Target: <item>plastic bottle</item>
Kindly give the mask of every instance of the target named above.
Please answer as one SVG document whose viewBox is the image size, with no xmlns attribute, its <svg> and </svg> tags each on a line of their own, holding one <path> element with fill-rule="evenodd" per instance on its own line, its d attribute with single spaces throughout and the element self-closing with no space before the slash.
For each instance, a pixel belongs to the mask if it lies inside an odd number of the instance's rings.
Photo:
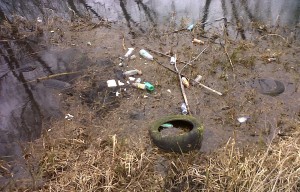
<svg viewBox="0 0 300 192">
<path fill-rule="evenodd" d="M 133 83 L 132 85 L 137 88 L 140 89 L 146 90 L 144 89 L 146 89 L 146 85 L 141 83 Z"/>
<path fill-rule="evenodd" d="M 174 65 L 176 61 L 176 58 L 175 57 L 171 57 L 170 62 L 170 64 Z"/>
<path fill-rule="evenodd" d="M 192 41 L 193 43 L 197 43 L 203 45 L 204 43 L 204 41 L 194 38 Z"/>
<path fill-rule="evenodd" d="M 182 77 L 182 82 L 184 86 L 188 88 L 189 86 L 189 81 L 185 78 L 187 77 Z"/>
<path fill-rule="evenodd" d="M 127 58 L 128 57 L 133 53 L 134 48 L 128 48 L 128 50 L 124 56 L 125 57 Z"/>
<path fill-rule="evenodd" d="M 187 107 L 185 103 L 182 103 L 181 107 L 181 111 L 183 115 L 187 115 L 188 114 Z"/>
<path fill-rule="evenodd" d="M 153 56 L 145 50 L 143 49 L 141 49 L 139 53 L 140 53 L 141 56 L 149 60 L 153 60 Z"/>
<path fill-rule="evenodd" d="M 166 124 L 162 124 L 161 127 L 166 128 L 170 128 L 175 127 L 173 125 L 169 123 L 164 123 Z"/>
<path fill-rule="evenodd" d="M 135 81 L 135 83 L 141 83 L 142 79 L 141 78 L 137 78 Z"/>
<path fill-rule="evenodd" d="M 144 82 L 147 90 L 150 91 L 154 91 L 154 87 L 151 83 L 147 82 Z"/>
<path fill-rule="evenodd" d="M 130 60 L 132 60 L 136 59 L 136 55 L 131 55 L 130 58 Z"/>
<path fill-rule="evenodd" d="M 123 71 L 123 75 L 128 76 L 136 75 L 137 74 L 141 75 L 143 73 L 139 70 L 135 69 L 136 70 L 131 70 L 124 72 Z"/>
<path fill-rule="evenodd" d="M 197 75 L 197 76 L 192 83 L 192 85 L 197 85 L 195 84 L 199 83 L 202 78 L 202 76 L 201 75 Z"/>
<path fill-rule="evenodd" d="M 187 30 L 191 31 L 194 27 L 194 24 L 192 24 L 188 26 L 187 29 Z"/>
</svg>

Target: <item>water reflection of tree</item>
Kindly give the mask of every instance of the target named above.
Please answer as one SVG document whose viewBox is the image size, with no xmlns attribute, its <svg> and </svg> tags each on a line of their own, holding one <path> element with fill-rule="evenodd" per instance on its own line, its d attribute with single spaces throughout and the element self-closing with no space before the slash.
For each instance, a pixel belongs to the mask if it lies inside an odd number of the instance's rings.
<svg viewBox="0 0 300 192">
<path fill-rule="evenodd" d="M 2 43 L 4 50 L 0 49 L 0 53 L 2 57 L 6 63 L 12 74 L 18 81 L 22 85 L 23 89 L 18 89 L 16 90 L 18 95 L 21 94 L 25 93 L 27 98 L 30 100 L 25 103 L 30 102 L 31 105 L 23 105 L 23 109 L 20 110 L 24 110 L 29 106 L 31 107 L 30 111 L 32 116 L 35 120 L 36 118 L 35 124 L 28 126 L 27 124 L 23 124 L 28 120 L 24 119 L 25 116 L 21 114 L 21 127 L 19 127 L 19 133 L 22 138 L 22 139 L 29 140 L 36 139 L 40 134 L 42 123 L 42 113 L 37 101 L 36 101 L 33 93 L 31 88 L 26 82 L 26 80 L 22 72 L 15 71 L 14 69 L 19 68 L 20 68 L 21 64 L 19 61 L 18 57 L 14 51 L 15 50 L 19 50 L 15 47 L 13 47 L 7 42 L 3 42 L 5 43 Z M 19 101 L 20 103 L 24 103 L 24 101 Z"/>
<path fill-rule="evenodd" d="M 206 22 L 208 17 L 210 4 L 211 4 L 211 0 L 206 0 L 203 13 L 203 17 L 201 21 L 202 25 L 201 26 L 203 30 L 205 26 L 205 24 Z"/>
<path fill-rule="evenodd" d="M 130 29 L 130 32 L 133 36 L 135 33 L 134 34 L 133 29 L 131 25 L 131 23 L 135 25 L 136 26 L 138 26 L 138 24 L 133 20 L 131 16 L 127 10 L 127 9 L 124 3 L 124 0 L 119 0 L 120 6 L 122 11 L 127 23 L 128 28 Z M 139 27 L 140 31 L 145 32 L 141 27 Z"/>
<path fill-rule="evenodd" d="M 246 39 L 245 34 L 245 32 L 243 28 L 245 26 L 243 26 L 244 24 L 240 21 L 238 12 L 236 4 L 234 0 L 231 0 L 232 10 L 233 17 L 235 20 L 237 28 L 238 33 L 240 34 L 242 39 Z"/>
<path fill-rule="evenodd" d="M 254 21 L 258 21 L 257 20 L 254 15 L 255 14 L 252 14 L 249 8 L 248 3 L 249 5 L 248 0 L 242 0 L 241 3 L 241 4 L 243 7 L 246 13 L 250 20 L 256 22 Z"/>
<path fill-rule="evenodd" d="M 140 0 L 135 0 L 136 4 L 137 2 L 138 7 L 141 6 L 146 16 L 150 21 L 152 23 L 155 25 L 158 23 L 155 23 L 155 19 L 153 18 L 156 16 L 156 13 L 152 10 Z M 155 15 L 154 16 L 154 17 L 152 15 L 151 14 Z"/>
</svg>

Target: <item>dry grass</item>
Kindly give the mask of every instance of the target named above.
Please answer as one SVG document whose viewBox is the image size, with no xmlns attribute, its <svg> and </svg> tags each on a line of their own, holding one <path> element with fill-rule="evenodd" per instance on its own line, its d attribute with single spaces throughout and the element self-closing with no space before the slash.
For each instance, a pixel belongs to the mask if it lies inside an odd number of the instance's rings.
<svg viewBox="0 0 300 192">
<path fill-rule="evenodd" d="M 48 179 L 48 182 L 43 186 L 43 190 L 46 189 L 52 191 L 137 191 L 142 191 L 150 189 L 154 191 L 158 190 L 157 180 L 151 177 L 155 175 L 153 168 L 153 156 L 147 153 L 145 149 L 140 147 L 137 143 L 132 145 L 131 148 L 124 142 L 117 141 L 116 135 L 113 135 L 106 140 L 98 139 L 95 143 L 88 145 L 89 141 L 87 141 L 88 137 L 67 139 L 58 139 L 48 146 L 46 146 L 47 150 L 41 161 L 41 170 L 43 177 Z"/>
<path fill-rule="evenodd" d="M 45 181 L 36 191 L 300 191 L 300 149 L 299 134 L 292 137 L 286 138 L 271 144 L 265 148 L 255 149 L 249 147 L 242 149 L 237 148 L 234 140 L 230 139 L 224 147 L 213 153 L 209 154 L 200 153 L 195 151 L 185 154 L 164 153 L 155 148 L 152 148 L 148 138 L 142 138 L 134 141 L 118 140 L 115 134 L 104 139 L 91 137 L 83 131 L 74 132 L 67 138 L 56 138 L 44 137 L 44 144 L 40 159 L 39 170 L 34 177 Z"/>
</svg>

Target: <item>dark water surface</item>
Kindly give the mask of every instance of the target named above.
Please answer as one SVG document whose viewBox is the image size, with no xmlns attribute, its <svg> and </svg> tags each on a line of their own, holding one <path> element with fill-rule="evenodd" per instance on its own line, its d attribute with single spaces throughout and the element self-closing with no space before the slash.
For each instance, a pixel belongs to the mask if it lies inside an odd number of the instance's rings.
<svg viewBox="0 0 300 192">
<path fill-rule="evenodd" d="M 145 31 L 150 27 L 167 23 L 172 16 L 178 22 L 184 19 L 191 23 L 201 22 L 203 29 L 208 29 L 211 23 L 218 26 L 216 20 L 225 17 L 229 22 L 242 27 L 240 34 L 242 38 L 247 38 L 247 22 L 252 21 L 273 26 L 278 25 L 290 27 L 294 30 L 300 23 L 300 0 L 294 0 L 211 0 L 204 0 L 200 1 L 194 0 L 100 0 L 17 0 L 0 0 L 0 20 L 13 21 L 17 16 L 25 20 L 36 21 L 40 20 L 44 22 L 54 15 L 71 21 L 75 17 L 81 17 L 92 16 L 95 21 L 102 19 L 125 24 L 129 30 L 135 28 L 141 31 Z M 2 41 L 0 36 L 0 151 L 0 157 L 13 160 L 13 156 L 21 154 L 21 149 L 18 141 L 32 141 L 40 136 L 42 124 L 50 119 L 65 116 L 60 112 L 59 99 L 52 93 L 58 89 L 64 89 L 71 85 L 69 79 L 58 79 L 42 82 L 34 81 L 39 77 L 82 69 L 79 65 L 70 65 L 70 63 L 80 63 L 80 53 L 74 49 L 70 49 L 64 52 L 56 52 L 49 49 L 40 50 L 35 46 L 37 39 L 33 41 Z"/>
</svg>

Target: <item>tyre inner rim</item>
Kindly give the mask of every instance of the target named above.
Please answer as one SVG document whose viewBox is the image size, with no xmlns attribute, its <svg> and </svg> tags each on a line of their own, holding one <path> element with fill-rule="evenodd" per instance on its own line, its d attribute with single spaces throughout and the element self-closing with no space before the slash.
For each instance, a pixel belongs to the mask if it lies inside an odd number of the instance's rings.
<svg viewBox="0 0 300 192">
<path fill-rule="evenodd" d="M 193 128 L 193 124 L 190 122 L 182 120 L 172 120 L 174 121 L 170 121 L 163 123 L 166 124 L 171 124 L 174 126 L 172 127 L 168 127 L 168 128 L 161 126 L 158 129 L 162 136 L 166 136 L 177 135 L 183 134 L 187 132 L 190 132 Z"/>
</svg>

